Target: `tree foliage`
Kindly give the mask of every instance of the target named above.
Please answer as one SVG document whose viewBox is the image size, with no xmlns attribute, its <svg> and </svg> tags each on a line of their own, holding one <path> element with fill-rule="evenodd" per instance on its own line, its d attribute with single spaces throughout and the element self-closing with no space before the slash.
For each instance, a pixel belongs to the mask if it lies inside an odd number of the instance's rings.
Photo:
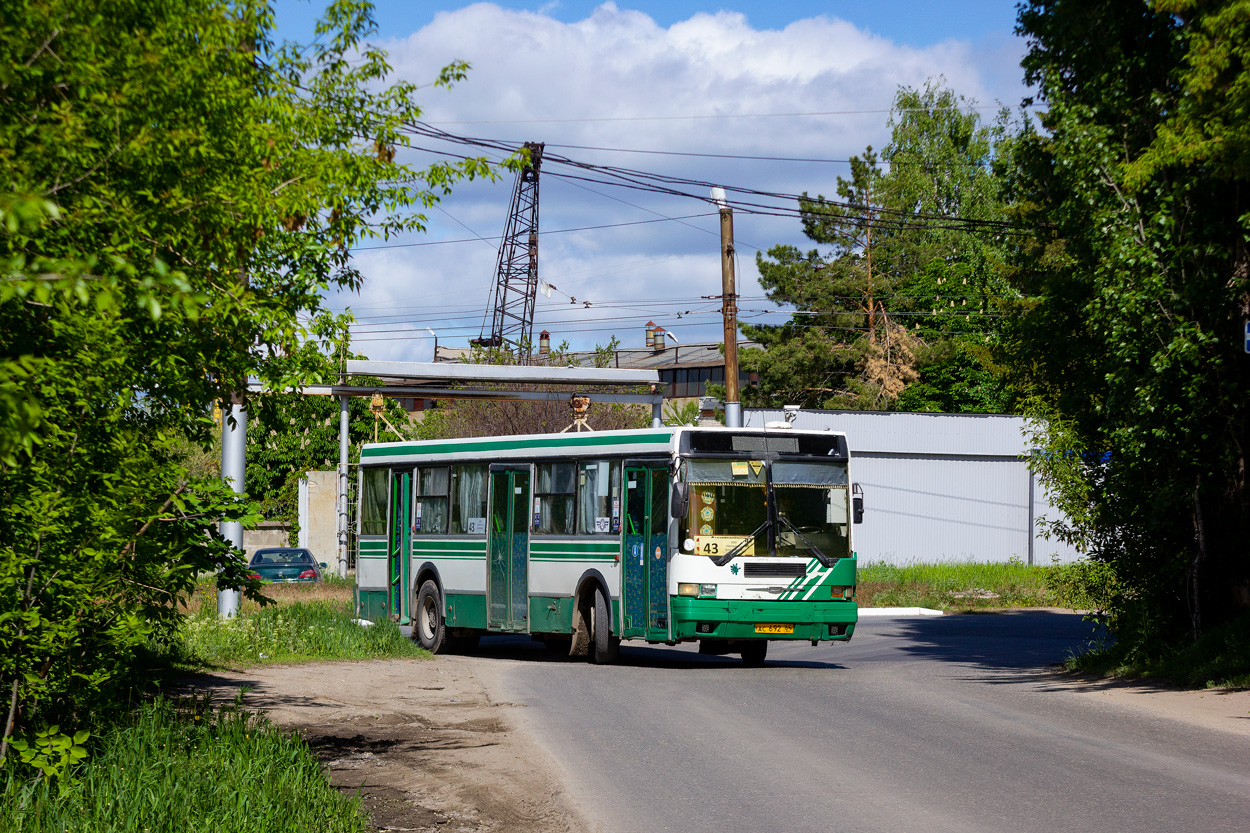
<svg viewBox="0 0 1250 833">
<path fill-rule="evenodd" d="M 1015 195 L 1023 220 L 1041 231 L 1035 245 L 1022 249 L 1019 285 L 1027 298 L 1009 344 L 1017 381 L 1030 392 L 1030 410 L 1049 424 L 1040 468 L 1073 521 L 1062 531 L 1114 568 L 1117 597 L 1110 611 L 1122 651 L 1149 652 L 1184 634 L 1195 635 L 1250 609 L 1250 499 L 1246 487 L 1246 450 L 1250 445 L 1250 364 L 1242 349 L 1241 332 L 1250 314 L 1250 274 L 1245 153 L 1250 137 L 1243 104 L 1250 82 L 1245 57 L 1250 3 L 1034 0 L 1021 8 L 1019 31 L 1029 39 L 1025 76 L 1046 106 L 1040 130 L 1023 136 L 1016 149 Z"/>
<path fill-rule="evenodd" d="M 968 411 L 1002 411 L 1008 401 L 990 352 L 997 340 L 998 304 L 1006 291 L 1004 252 L 993 232 L 952 226 L 950 217 L 970 222 L 999 220 L 1003 212 L 996 151 L 1005 134 L 1004 123 L 986 128 L 969 103 L 936 80 L 921 89 L 900 88 L 890 118 L 891 140 L 878 159 L 871 147 L 851 160 L 850 179 L 838 178 L 836 199 L 804 196 L 800 201 L 804 234 L 827 249 L 804 252 L 793 246 L 776 246 L 757 258 L 763 286 L 771 300 L 797 308 L 790 321 L 780 326 L 743 325 L 743 332 L 765 348 L 743 351 L 743 367 L 759 374 L 760 382 L 746 397 L 761 404 L 801 404 L 810 407 Z"/>
<path fill-rule="evenodd" d="M 207 442 L 212 401 L 243 393 L 249 376 L 275 384 L 300 383 L 321 367 L 304 347 L 321 339 L 299 323 L 317 316 L 325 290 L 359 285 L 348 251 L 359 239 L 421 227 L 420 213 L 457 177 L 487 174 L 483 161 L 417 170 L 403 163 L 404 126 L 420 116 L 413 84 L 386 85 L 386 55 L 365 42 L 374 30 L 367 3 L 337 0 L 327 9 L 311 45 L 273 42 L 273 10 L 261 0 L 17 0 L 0 6 L 0 524 L 0 683 L 4 691 L 5 739 L 48 724 L 79 725 L 108 702 L 147 640 L 169 639 L 177 627 L 176 606 L 201 570 L 218 571 L 225 585 L 247 584 L 240 558 L 215 531 L 219 520 L 253 518 L 251 508 L 211 481 L 193 479 L 179 460 L 179 442 Z M 464 72 L 454 64 L 437 79 L 446 85 Z"/>
</svg>

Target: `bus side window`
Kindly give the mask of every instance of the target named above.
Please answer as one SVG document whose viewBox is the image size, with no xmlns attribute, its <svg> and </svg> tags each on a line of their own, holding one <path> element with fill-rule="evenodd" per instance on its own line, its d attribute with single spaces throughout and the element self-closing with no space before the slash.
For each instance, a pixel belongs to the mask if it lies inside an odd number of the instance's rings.
<svg viewBox="0 0 1250 833">
<path fill-rule="evenodd" d="M 449 471 L 448 467 L 422 467 L 419 472 L 413 512 L 413 532 L 421 534 L 443 534 L 447 533 L 448 511 Z"/>
<path fill-rule="evenodd" d="M 386 535 L 386 527 L 388 470 L 384 468 L 365 468 L 362 477 L 362 496 L 360 502 L 360 529 L 358 535 Z"/>
<path fill-rule="evenodd" d="M 576 466 L 572 463 L 545 463 L 536 465 L 536 477 L 534 495 L 537 511 L 534 520 L 534 533 L 572 535 L 574 526 L 574 514 L 573 510 L 576 476 Z"/>
<path fill-rule="evenodd" d="M 450 495 L 451 503 L 451 520 L 450 527 L 453 534 L 485 535 L 487 530 L 486 516 L 488 479 L 486 466 L 452 466 Z"/>
<path fill-rule="evenodd" d="M 621 512 L 620 499 L 620 462 L 597 461 L 581 463 L 578 470 L 577 515 L 577 533 L 582 535 L 615 534 L 619 532 Z"/>
</svg>

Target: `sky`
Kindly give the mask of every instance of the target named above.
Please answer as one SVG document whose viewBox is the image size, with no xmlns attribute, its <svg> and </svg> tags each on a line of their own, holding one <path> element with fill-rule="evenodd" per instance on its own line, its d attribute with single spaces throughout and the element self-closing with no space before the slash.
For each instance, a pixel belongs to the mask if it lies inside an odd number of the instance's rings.
<svg viewBox="0 0 1250 833">
<path fill-rule="evenodd" d="M 470 62 L 469 76 L 450 91 L 427 87 L 420 102 L 426 122 L 450 133 L 510 143 L 545 142 L 548 156 L 773 193 L 833 194 L 851 156 L 889 141 L 888 110 L 900 85 L 918 87 L 939 76 L 989 121 L 1000 104 L 1015 108 L 1026 94 L 1019 65 L 1026 43 L 1014 34 L 1015 3 L 1010 0 L 950 0 L 943 2 L 720 2 L 695 0 L 525 3 L 402 2 L 377 1 L 377 44 L 388 51 L 395 78 L 428 85 L 451 60 Z M 539 294 L 534 327 L 580 351 L 619 339 L 622 347 L 642 347 L 648 320 L 667 328 L 681 344 L 721 339 L 720 292 L 719 222 L 705 187 L 683 187 L 684 196 L 663 195 L 577 179 L 579 169 L 548 160 L 540 175 L 539 279 L 554 287 L 550 299 Z M 430 361 L 434 344 L 464 346 L 485 326 L 498 246 L 516 179 L 506 171 L 497 182 L 460 184 L 429 212 L 425 234 L 364 244 L 352 254 L 366 281 L 360 292 L 329 297 L 331 309 L 352 309 L 354 347 L 375 360 Z M 796 219 L 735 209 L 734 220 L 741 319 L 777 323 L 787 316 L 759 288 L 755 253 L 780 243 L 811 249 Z M 307 41 L 320 5 L 299 0 L 278 0 L 278 38 Z M 426 141 L 403 158 L 422 167 L 461 150 L 459 145 Z"/>
</svg>

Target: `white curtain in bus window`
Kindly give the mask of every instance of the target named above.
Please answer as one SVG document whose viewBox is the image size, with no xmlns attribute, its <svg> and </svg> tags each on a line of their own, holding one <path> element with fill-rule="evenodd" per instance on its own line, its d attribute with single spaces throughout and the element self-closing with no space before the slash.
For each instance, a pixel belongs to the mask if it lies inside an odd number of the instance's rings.
<svg viewBox="0 0 1250 833">
<path fill-rule="evenodd" d="M 534 532 L 538 533 L 557 534 L 572 534 L 574 526 L 574 501 L 576 466 L 572 463 L 549 463 L 536 465 Z"/>
<path fill-rule="evenodd" d="M 363 474 L 360 526 L 359 535 L 386 535 L 386 525 L 388 469 L 380 468 L 365 468 Z"/>
<path fill-rule="evenodd" d="M 614 534 L 620 531 L 620 462 L 599 461 L 580 464 L 578 478 L 578 534 Z"/>
<path fill-rule="evenodd" d="M 413 531 L 422 534 L 442 534 L 447 532 L 448 513 L 449 469 L 445 467 L 427 467 L 421 469 L 418 481 L 418 488 L 413 511 Z"/>
<path fill-rule="evenodd" d="M 487 485 L 487 470 L 485 466 L 461 466 L 452 468 L 452 492 L 451 528 L 452 534 L 463 534 L 484 535 L 486 531 Z"/>
</svg>

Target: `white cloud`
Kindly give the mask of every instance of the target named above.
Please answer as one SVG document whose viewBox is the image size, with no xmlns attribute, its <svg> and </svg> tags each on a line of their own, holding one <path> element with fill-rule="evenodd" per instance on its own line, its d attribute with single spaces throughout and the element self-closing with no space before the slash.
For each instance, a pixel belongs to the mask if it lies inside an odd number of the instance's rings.
<svg viewBox="0 0 1250 833">
<path fill-rule="evenodd" d="M 1023 93 L 1017 61 L 1023 44 L 1007 36 L 994 43 L 947 42 L 923 49 L 898 45 L 829 16 L 796 21 L 780 30 L 756 30 L 738 13 L 699 14 L 664 29 L 645 14 L 605 3 L 584 20 L 566 24 L 540 13 L 504 10 L 486 2 L 439 14 L 423 29 L 386 44 L 398 77 L 425 84 L 452 59 L 473 64 L 469 79 L 451 91 L 426 90 L 425 119 L 455 133 L 516 141 L 698 153 L 842 159 L 888 140 L 885 112 L 888 108 L 899 85 L 917 86 L 940 74 L 958 93 L 985 103 L 1017 103 Z M 609 340 L 614 318 L 624 344 L 640 345 L 642 324 L 651 317 L 691 340 L 719 340 L 717 316 L 675 319 L 685 306 L 661 301 L 720 293 L 716 218 L 544 235 L 540 248 L 540 275 L 580 301 L 540 299 L 535 331 L 546 327 L 578 348 Z M 416 309 L 409 328 L 427 337 L 359 345 L 376 358 L 429 359 L 432 345 L 422 327 L 442 328 L 440 343 L 460 343 L 477 330 L 493 279 L 494 252 L 479 242 L 361 252 L 357 260 L 368 280 L 360 298 L 349 301 L 361 319 L 388 311 L 391 317 L 373 323 L 376 331 Z M 583 160 L 785 193 L 831 192 L 846 166 L 627 154 L 549 147 L 549 152 Z M 541 182 L 541 229 L 548 231 L 709 212 L 707 203 L 581 183 L 557 177 L 570 169 L 551 164 Z M 461 187 L 430 215 L 429 240 L 471 238 L 450 216 L 486 237 L 497 236 L 504 226 L 513 183 L 509 175 L 497 184 Z M 736 214 L 740 256 L 740 293 L 758 296 L 752 248 L 788 242 L 806 246 L 796 220 Z M 850 115 L 762 117 L 780 113 L 841 113 Z M 586 309 L 580 300 L 618 304 Z M 744 118 L 691 118 L 743 114 Z"/>
</svg>

